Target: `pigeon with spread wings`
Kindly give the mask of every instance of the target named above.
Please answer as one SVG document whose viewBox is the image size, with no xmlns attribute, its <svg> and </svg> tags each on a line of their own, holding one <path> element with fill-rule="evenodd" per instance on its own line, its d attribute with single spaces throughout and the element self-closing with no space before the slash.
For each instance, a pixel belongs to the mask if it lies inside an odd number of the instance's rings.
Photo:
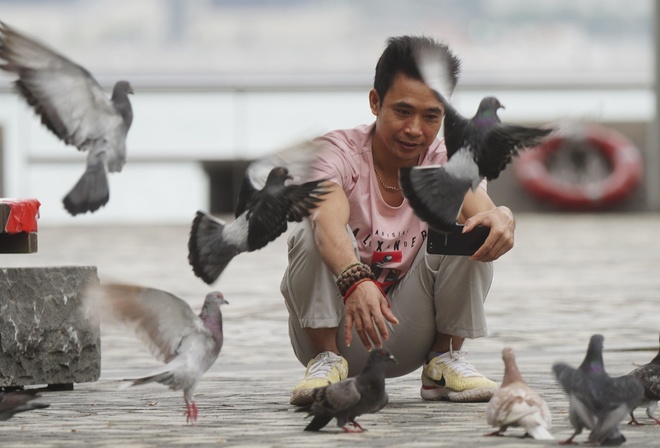
<svg viewBox="0 0 660 448">
<path fill-rule="evenodd" d="M 463 117 L 449 102 L 451 87 L 449 64 L 445 53 L 424 51 L 417 55 L 418 66 L 422 78 L 437 94 L 445 109 L 444 132 L 448 161 L 445 166 L 406 167 L 400 169 L 400 183 L 404 194 L 419 217 L 439 232 L 450 232 L 460 213 L 466 193 L 476 188 L 483 178 L 490 180 L 496 179 L 511 161 L 520 149 L 539 145 L 553 130 L 547 129 L 507 124 L 503 124 L 497 114 L 498 110 L 503 107 L 497 98 L 487 97 L 481 100 L 475 116 L 470 119 Z"/>
<path fill-rule="evenodd" d="M 196 315 L 184 300 L 168 292 L 159 289 L 123 284 L 107 284 L 91 287 L 87 292 L 87 302 L 90 309 L 98 311 L 101 317 L 107 318 L 111 316 L 133 330 L 137 336 L 157 359 L 164 362 L 163 366 L 140 378 L 124 380 L 127 386 L 132 386 L 155 382 L 168 386 L 171 390 L 183 390 L 186 412 L 187 422 L 193 423 L 197 420 L 198 408 L 193 398 L 193 394 L 197 384 L 203 375 L 215 362 L 221 350 L 223 343 L 222 315 L 219 306 L 228 303 L 220 292 L 214 291 L 206 295 L 200 314 Z"/>
<path fill-rule="evenodd" d="M 290 221 L 299 222 L 310 214 L 328 191 L 322 180 L 286 184 L 286 182 L 303 177 L 310 164 L 314 159 L 317 145 L 308 143 L 285 150 L 263 159 L 253 162 L 246 171 L 235 213 L 235 220 L 227 223 L 199 210 L 192 223 L 188 245 L 189 252 L 188 259 L 195 275 L 208 284 L 215 282 L 233 258 L 242 252 L 251 252 L 262 248 L 285 232 Z M 265 183 L 262 179 L 267 172 Z"/>
<path fill-rule="evenodd" d="M 99 84 L 87 70 L 51 49 L 0 22 L 0 68 L 19 77 L 14 83 L 18 92 L 40 117 L 43 125 L 65 143 L 87 152 L 87 164 L 85 172 L 63 200 L 64 207 L 72 215 L 96 211 L 110 200 L 107 172 L 120 172 L 126 160 L 126 137 L 133 120 L 133 111 L 127 95 L 133 91 L 128 81 L 117 81 L 110 99 Z"/>
</svg>

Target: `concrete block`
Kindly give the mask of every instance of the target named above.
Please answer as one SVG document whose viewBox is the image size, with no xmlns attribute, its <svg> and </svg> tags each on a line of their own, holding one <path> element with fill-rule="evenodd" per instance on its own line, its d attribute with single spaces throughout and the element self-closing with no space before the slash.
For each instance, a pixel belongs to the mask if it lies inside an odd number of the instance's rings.
<svg viewBox="0 0 660 448">
<path fill-rule="evenodd" d="M 0 387 L 10 386 L 44 384 L 67 384 L 96 381 L 100 377 L 101 359 L 101 346 L 98 320 L 88 315 L 83 303 L 83 292 L 91 284 L 98 283 L 96 266 L 67 266 L 61 267 L 0 268 Z"/>
</svg>

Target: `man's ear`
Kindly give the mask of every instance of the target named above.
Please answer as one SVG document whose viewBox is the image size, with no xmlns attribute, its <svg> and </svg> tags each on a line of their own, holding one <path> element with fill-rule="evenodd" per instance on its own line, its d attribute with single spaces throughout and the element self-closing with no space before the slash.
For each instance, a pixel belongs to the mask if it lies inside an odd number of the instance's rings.
<svg viewBox="0 0 660 448">
<path fill-rule="evenodd" d="M 377 116 L 381 105 L 379 96 L 376 90 L 375 89 L 371 89 L 369 93 L 369 100 L 370 108 L 373 114 L 373 115 Z"/>
</svg>

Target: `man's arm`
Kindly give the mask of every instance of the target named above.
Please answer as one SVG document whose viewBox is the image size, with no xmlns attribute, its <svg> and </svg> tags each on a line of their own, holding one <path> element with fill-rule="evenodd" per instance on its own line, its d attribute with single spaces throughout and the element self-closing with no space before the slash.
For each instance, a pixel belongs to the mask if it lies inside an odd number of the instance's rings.
<svg viewBox="0 0 660 448">
<path fill-rule="evenodd" d="M 514 244 L 515 221 L 511 210 L 507 207 L 501 206 L 497 208 L 484 189 L 478 188 L 474 191 L 469 191 L 466 195 L 459 220 L 465 224 L 463 232 L 468 232 L 478 225 L 482 225 L 491 229 L 489 235 L 484 243 L 470 258 L 475 261 L 494 261 L 510 250 Z"/>
<path fill-rule="evenodd" d="M 350 212 L 349 204 L 346 196 L 342 189 L 337 184 L 329 183 L 330 192 L 324 196 L 322 201 L 312 214 L 311 221 L 316 243 L 324 263 L 335 275 L 339 275 L 344 268 L 359 261 L 356 257 L 354 248 L 346 229 Z M 372 340 L 376 347 L 382 347 L 381 337 L 385 340 L 389 337 L 385 320 L 396 324 L 398 321 L 389 308 L 388 302 L 374 282 L 361 282 L 346 300 L 345 314 L 345 337 L 346 345 L 350 346 L 352 339 L 352 329 L 354 324 L 362 342 L 369 351 L 372 347 Z"/>
</svg>

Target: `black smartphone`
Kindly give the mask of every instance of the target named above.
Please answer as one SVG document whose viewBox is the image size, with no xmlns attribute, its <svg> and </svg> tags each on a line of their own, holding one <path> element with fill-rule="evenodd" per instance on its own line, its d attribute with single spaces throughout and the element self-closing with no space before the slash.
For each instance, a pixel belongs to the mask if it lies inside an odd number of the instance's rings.
<svg viewBox="0 0 660 448">
<path fill-rule="evenodd" d="M 480 226 L 473 228 L 470 232 L 462 233 L 464 225 L 460 224 L 455 224 L 454 228 L 448 233 L 441 233 L 429 228 L 429 233 L 427 241 L 427 253 L 434 254 L 471 256 L 482 246 L 488 235 L 490 230 L 488 227 Z"/>
</svg>

